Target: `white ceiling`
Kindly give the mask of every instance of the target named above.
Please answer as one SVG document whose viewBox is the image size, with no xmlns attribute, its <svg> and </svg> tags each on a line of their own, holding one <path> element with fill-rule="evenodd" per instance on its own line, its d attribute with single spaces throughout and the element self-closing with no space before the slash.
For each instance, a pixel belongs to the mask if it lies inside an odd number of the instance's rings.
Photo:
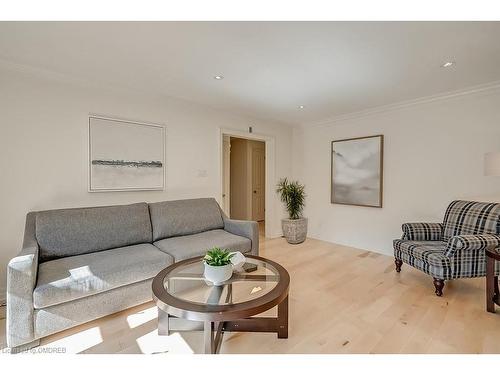
<svg viewBox="0 0 500 375">
<path fill-rule="evenodd" d="M 292 124 L 309 123 L 370 108 L 418 98 L 500 80 L 500 22 L 101 22 L 0 22 L 0 60 L 44 69 L 88 80 L 127 87 L 185 99 L 240 114 Z M 450 59 L 457 62 L 452 68 L 444 69 L 439 66 Z M 225 76 L 220 82 L 212 78 L 218 74 Z M 306 107 L 302 110 L 298 109 L 299 104 Z"/>
</svg>

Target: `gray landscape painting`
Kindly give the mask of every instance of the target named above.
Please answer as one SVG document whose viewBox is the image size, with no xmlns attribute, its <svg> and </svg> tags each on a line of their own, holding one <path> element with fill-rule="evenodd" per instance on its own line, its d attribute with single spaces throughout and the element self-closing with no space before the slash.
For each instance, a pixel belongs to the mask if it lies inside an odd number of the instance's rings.
<svg viewBox="0 0 500 375">
<path fill-rule="evenodd" d="M 95 117 L 91 117 L 89 122 L 90 158 L 90 191 L 142 190 L 163 190 L 164 186 L 164 130 L 162 126 L 140 124 L 124 121 L 107 119 Z"/>
<path fill-rule="evenodd" d="M 383 136 L 369 137 L 336 141 L 332 141 L 332 161 L 331 202 L 341 204 L 357 205 L 378 207 L 382 207 L 382 160 Z"/>
</svg>

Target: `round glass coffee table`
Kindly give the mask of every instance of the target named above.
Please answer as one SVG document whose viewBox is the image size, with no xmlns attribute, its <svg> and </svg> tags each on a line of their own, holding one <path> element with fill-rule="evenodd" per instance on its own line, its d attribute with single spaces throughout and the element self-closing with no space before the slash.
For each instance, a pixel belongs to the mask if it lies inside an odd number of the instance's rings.
<svg viewBox="0 0 500 375">
<path fill-rule="evenodd" d="M 276 332 L 278 338 L 288 338 L 288 294 L 290 278 L 285 268 L 275 262 L 256 256 L 246 255 L 245 265 L 234 271 L 232 277 L 221 285 L 216 286 L 204 279 L 203 274 L 204 270 L 203 257 L 192 258 L 175 263 L 161 271 L 152 281 L 153 298 L 158 306 L 158 334 L 167 336 L 171 331 L 194 330 L 204 330 L 204 345 L 205 353 L 219 353 L 223 332 Z M 270 309 L 278 305 L 277 317 L 258 317 L 254 316 Z"/>
</svg>

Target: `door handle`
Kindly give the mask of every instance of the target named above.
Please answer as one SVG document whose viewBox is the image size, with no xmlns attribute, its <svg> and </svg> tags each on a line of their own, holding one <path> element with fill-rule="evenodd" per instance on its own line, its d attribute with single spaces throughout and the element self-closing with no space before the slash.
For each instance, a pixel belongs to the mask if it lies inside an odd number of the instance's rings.
<svg viewBox="0 0 500 375">
<path fill-rule="evenodd" d="M 255 194 L 258 192 L 255 190 L 252 192 Z"/>
</svg>

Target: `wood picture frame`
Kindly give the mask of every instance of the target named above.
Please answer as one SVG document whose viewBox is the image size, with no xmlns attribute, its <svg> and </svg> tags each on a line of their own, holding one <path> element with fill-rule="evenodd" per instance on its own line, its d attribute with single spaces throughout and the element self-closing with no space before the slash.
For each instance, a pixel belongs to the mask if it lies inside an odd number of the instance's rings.
<svg viewBox="0 0 500 375">
<path fill-rule="evenodd" d="M 166 138 L 166 130 L 164 125 L 122 119 L 96 115 L 89 115 L 88 122 L 88 192 L 97 192 L 140 191 L 153 190 L 164 190 L 166 172 L 165 168 Z"/>
<path fill-rule="evenodd" d="M 382 208 L 383 204 L 383 162 L 384 136 L 380 134 L 376 135 L 335 140 L 331 141 L 331 186 L 330 199 L 332 204 L 352 205 L 356 206 Z"/>
</svg>

